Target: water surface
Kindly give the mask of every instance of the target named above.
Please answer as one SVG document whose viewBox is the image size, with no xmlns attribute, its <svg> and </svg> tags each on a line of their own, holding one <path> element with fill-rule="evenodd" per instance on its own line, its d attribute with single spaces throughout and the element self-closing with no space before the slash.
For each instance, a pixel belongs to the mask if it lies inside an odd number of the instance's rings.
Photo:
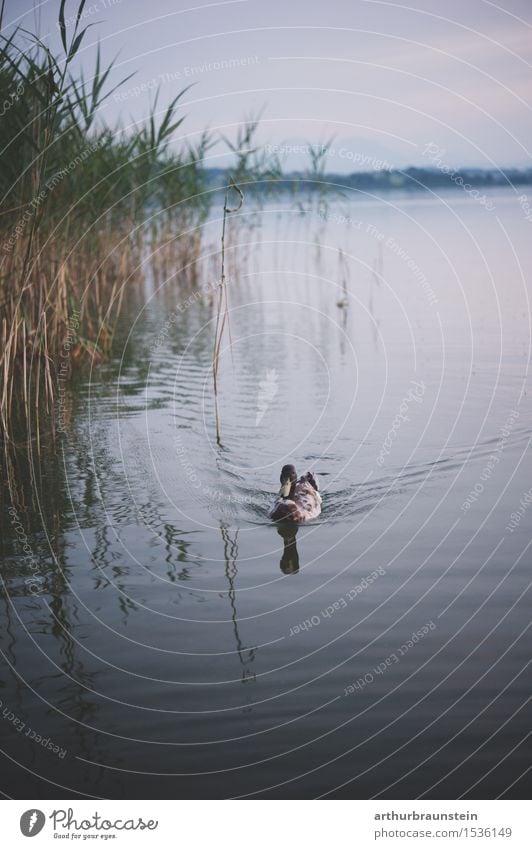
<svg viewBox="0 0 532 849">
<path fill-rule="evenodd" d="M 214 215 L 205 227 L 205 260 L 196 284 L 185 290 L 174 273 L 167 280 L 148 279 L 144 301 L 129 297 L 113 358 L 78 381 L 66 434 L 28 463 L 20 450 L 11 469 L 19 483 L 14 515 L 5 486 L 2 537 L 4 605 L 1 745 L 7 796 L 30 798 L 81 796 L 136 798 L 493 797 L 522 795 L 528 768 L 530 530 L 528 449 L 531 432 L 529 303 L 532 233 L 513 192 L 493 194 L 493 213 L 461 193 L 341 198 L 303 211 L 288 198 L 277 199 L 230 222 L 227 259 L 230 324 L 220 362 L 222 446 L 216 445 L 211 369 L 220 222 Z M 266 519 L 282 465 L 288 461 L 318 475 L 325 505 L 320 519 L 298 529 L 279 529 Z"/>
</svg>

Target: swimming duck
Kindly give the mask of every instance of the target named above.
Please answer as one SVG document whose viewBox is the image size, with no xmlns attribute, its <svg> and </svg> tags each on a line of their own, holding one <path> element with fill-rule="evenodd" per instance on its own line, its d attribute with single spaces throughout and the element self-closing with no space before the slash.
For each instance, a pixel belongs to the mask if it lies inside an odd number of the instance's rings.
<svg viewBox="0 0 532 849">
<path fill-rule="evenodd" d="M 270 511 L 269 516 L 273 521 L 288 520 L 299 523 L 313 519 L 320 515 L 322 499 L 318 491 L 318 486 L 315 478 L 310 471 L 298 479 L 294 465 L 289 464 L 282 467 L 280 478 L 281 486 L 279 494 Z"/>
</svg>

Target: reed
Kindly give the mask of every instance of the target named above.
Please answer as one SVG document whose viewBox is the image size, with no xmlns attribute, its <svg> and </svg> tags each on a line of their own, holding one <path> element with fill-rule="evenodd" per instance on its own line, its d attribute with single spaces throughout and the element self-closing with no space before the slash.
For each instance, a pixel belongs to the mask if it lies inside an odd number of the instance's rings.
<svg viewBox="0 0 532 849">
<path fill-rule="evenodd" d="M 337 307 L 346 310 L 349 305 L 348 283 L 349 275 L 349 266 L 342 248 L 338 248 L 338 277 L 341 282 L 342 294 L 337 301 Z"/>
<path fill-rule="evenodd" d="M 227 288 L 225 270 L 225 241 L 227 216 L 240 210 L 244 201 L 244 194 L 238 185 L 231 179 L 226 187 L 224 200 L 221 242 L 221 267 L 220 282 L 217 288 L 216 319 L 212 363 L 213 385 L 215 412 L 216 436 L 217 444 L 221 446 L 221 432 L 218 399 L 218 383 L 220 350 L 226 324 L 229 328 L 229 314 Z M 228 206 L 229 191 L 237 192 L 238 199 L 238 205 L 233 207 Z"/>
<path fill-rule="evenodd" d="M 61 1 L 58 20 L 64 55 L 56 56 L 36 37 L 19 30 L 8 38 L 0 36 L 0 193 L 2 198 L 0 217 L 0 435 L 9 440 L 24 429 L 28 438 L 38 438 L 42 427 L 54 432 L 57 416 L 53 413 L 61 380 L 79 363 L 101 359 L 108 352 L 125 294 L 140 278 L 139 270 L 146 253 L 155 257 L 159 246 L 171 245 L 171 261 L 176 263 L 176 243 L 180 249 L 179 264 L 192 268 L 200 250 L 199 238 L 179 240 L 179 233 L 198 232 L 211 204 L 205 186 L 203 159 L 211 141 L 207 133 L 197 143 L 177 152 L 169 147 L 170 138 L 184 118 L 176 116 L 184 90 L 161 113 L 156 98 L 148 122 L 130 132 L 104 126 L 97 120 L 100 107 L 116 88 L 108 85 L 113 63 L 104 67 L 98 49 L 92 75 L 74 74 L 71 66 L 89 29 L 80 27 L 85 0 L 81 0 L 72 27 L 65 24 L 65 0 Z"/>
<path fill-rule="evenodd" d="M 75 61 L 89 28 L 82 25 L 85 0 L 80 0 L 75 16 L 65 17 L 66 0 L 61 0 L 58 21 L 63 53 L 56 55 L 38 38 L 20 29 L 7 38 L 0 34 L 0 294 L 0 440 L 34 440 L 39 448 L 41 432 L 55 433 L 59 426 L 59 407 L 72 370 L 102 360 L 110 350 L 117 321 L 124 304 L 133 297 L 142 279 L 141 269 L 149 263 L 156 283 L 175 278 L 183 286 L 196 284 L 202 252 L 202 228 L 220 188 L 211 184 L 203 162 L 214 140 L 207 131 L 194 143 L 176 148 L 170 141 L 184 119 L 179 113 L 186 89 L 178 93 L 166 108 L 160 110 L 157 93 L 147 122 L 131 130 L 103 125 L 99 111 L 106 100 L 128 77 L 111 86 L 112 63 L 104 65 L 98 48 L 92 71 L 87 77 Z M 258 119 L 242 123 L 235 144 L 227 142 L 236 159 L 233 182 L 226 187 L 222 239 L 222 271 L 217 303 L 213 366 L 218 442 L 221 436 L 218 403 L 220 344 L 228 322 L 225 252 L 226 218 L 242 206 L 242 185 L 259 200 L 282 180 L 279 162 L 253 144 Z M 231 191 L 240 195 L 236 209 L 227 206 Z"/>
</svg>

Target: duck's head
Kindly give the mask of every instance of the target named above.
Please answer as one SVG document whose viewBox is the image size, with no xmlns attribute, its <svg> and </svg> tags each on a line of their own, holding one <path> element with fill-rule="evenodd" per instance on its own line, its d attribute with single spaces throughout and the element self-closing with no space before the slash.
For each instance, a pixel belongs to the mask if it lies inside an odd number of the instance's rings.
<svg viewBox="0 0 532 849">
<path fill-rule="evenodd" d="M 281 487 L 279 493 L 283 498 L 288 498 L 293 484 L 297 480 L 297 476 L 295 468 L 291 463 L 283 466 L 280 477 Z"/>
</svg>

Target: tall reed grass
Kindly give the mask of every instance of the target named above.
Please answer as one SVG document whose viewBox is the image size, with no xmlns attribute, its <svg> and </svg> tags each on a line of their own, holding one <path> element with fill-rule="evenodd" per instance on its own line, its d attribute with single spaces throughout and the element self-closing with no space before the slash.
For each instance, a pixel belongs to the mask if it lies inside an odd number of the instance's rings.
<svg viewBox="0 0 532 849">
<path fill-rule="evenodd" d="M 205 187 L 204 157 L 212 139 L 206 134 L 177 153 L 168 143 L 184 118 L 177 114 L 184 91 L 179 93 L 160 115 L 156 97 L 148 122 L 131 132 L 104 127 L 98 119 L 99 108 L 115 89 L 108 85 L 113 64 L 103 67 L 99 50 L 91 76 L 73 72 L 73 63 L 88 30 L 80 27 L 85 0 L 81 0 L 72 27 L 65 24 L 65 0 L 61 1 L 58 20 L 64 54 L 56 57 L 40 39 L 20 30 L 8 38 L 0 36 L 0 193 L 0 421 L 2 438 L 9 440 L 24 427 L 28 436 L 37 436 L 43 425 L 54 430 L 54 408 L 60 367 L 71 369 L 87 358 L 101 358 L 108 350 L 127 287 L 133 286 L 148 243 L 160 262 L 174 262 L 192 268 L 200 249 L 199 236 L 178 240 L 180 232 L 199 232 L 210 203 Z"/>
</svg>

